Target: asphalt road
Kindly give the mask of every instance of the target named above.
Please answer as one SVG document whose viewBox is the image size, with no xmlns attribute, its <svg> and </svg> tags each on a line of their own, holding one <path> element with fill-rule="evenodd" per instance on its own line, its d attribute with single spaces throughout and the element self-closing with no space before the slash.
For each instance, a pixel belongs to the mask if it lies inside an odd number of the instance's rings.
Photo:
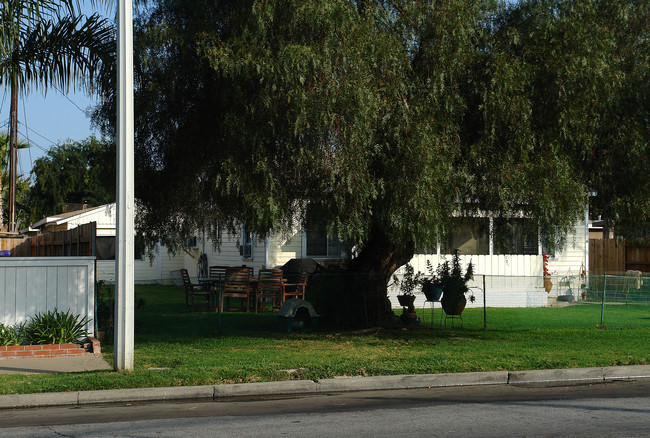
<svg viewBox="0 0 650 438">
<path fill-rule="evenodd" d="M 505 436 L 650 437 L 650 380 L 574 386 L 540 387 L 505 385 L 363 392 L 306 396 L 295 398 L 273 398 L 208 402 L 156 403 L 136 403 L 0 410 L 0 437 L 210 437 L 217 436 L 256 437 L 292 437 L 297 436 L 320 437 L 410 436 L 501 437 Z"/>
</svg>

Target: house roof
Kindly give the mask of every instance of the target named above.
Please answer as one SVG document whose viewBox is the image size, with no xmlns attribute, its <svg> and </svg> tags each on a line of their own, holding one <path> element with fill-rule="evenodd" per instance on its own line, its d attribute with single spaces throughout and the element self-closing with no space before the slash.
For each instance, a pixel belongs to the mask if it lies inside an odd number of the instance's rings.
<svg viewBox="0 0 650 438">
<path fill-rule="evenodd" d="M 115 204 L 106 204 L 101 206 L 88 208 L 60 214 L 45 217 L 34 224 L 30 227 L 33 229 L 41 228 L 45 226 L 50 224 L 59 225 L 66 223 L 74 219 L 80 218 L 87 215 L 95 213 L 100 210 L 105 209 Z"/>
</svg>

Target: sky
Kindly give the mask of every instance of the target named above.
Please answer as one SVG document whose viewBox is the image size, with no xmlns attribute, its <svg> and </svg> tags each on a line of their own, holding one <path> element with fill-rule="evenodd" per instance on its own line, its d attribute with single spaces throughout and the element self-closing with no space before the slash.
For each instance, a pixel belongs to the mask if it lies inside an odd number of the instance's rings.
<svg viewBox="0 0 650 438">
<path fill-rule="evenodd" d="M 101 136 L 98 130 L 92 129 L 90 119 L 85 113 L 96 103 L 95 98 L 86 95 L 80 90 L 70 89 L 68 93 L 64 94 L 53 88 L 48 89 L 46 96 L 39 87 L 38 91 L 33 89 L 29 95 L 19 97 L 18 110 L 19 132 L 19 138 L 30 144 L 29 148 L 18 150 L 18 160 L 17 165 L 18 173 L 28 176 L 36 159 L 46 154 L 51 147 L 69 140 L 77 141 L 82 140 L 91 135 Z M 0 133 L 8 133 L 9 129 L 10 94 L 7 88 L 0 86 Z M 88 2 L 83 2 L 82 9 L 85 14 L 90 14 L 95 11 Z M 102 14 L 106 15 L 106 11 L 98 10 Z"/>
</svg>

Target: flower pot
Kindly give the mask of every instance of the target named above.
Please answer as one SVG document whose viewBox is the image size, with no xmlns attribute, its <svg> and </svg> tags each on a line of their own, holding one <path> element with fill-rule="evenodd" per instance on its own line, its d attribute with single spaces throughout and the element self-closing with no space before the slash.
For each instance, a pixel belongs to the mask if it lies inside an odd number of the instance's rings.
<svg viewBox="0 0 650 438">
<path fill-rule="evenodd" d="M 545 276 L 544 279 L 544 288 L 547 293 L 548 293 L 551 291 L 553 284 L 550 276 Z"/>
<path fill-rule="evenodd" d="M 441 300 L 442 307 L 444 311 L 447 315 L 461 315 L 466 305 L 467 300 L 464 294 L 460 294 L 453 297 L 447 297 L 443 296 Z"/>
<path fill-rule="evenodd" d="M 399 295 L 397 296 L 399 304 L 403 307 L 412 307 L 416 296 L 412 295 Z"/>
<path fill-rule="evenodd" d="M 426 299 L 426 301 L 440 301 L 441 296 L 443 291 L 440 287 L 432 285 L 428 285 L 424 287 L 423 286 L 422 290 L 425 295 Z"/>
</svg>

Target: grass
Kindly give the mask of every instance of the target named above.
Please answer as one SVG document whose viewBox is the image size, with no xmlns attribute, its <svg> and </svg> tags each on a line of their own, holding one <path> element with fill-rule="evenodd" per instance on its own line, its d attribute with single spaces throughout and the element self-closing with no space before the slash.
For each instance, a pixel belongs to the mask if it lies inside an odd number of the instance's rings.
<svg viewBox="0 0 650 438">
<path fill-rule="evenodd" d="M 144 309 L 136 309 L 135 371 L 120 373 L 107 371 L 61 374 L 4 375 L 0 381 L 0 394 L 233 383 L 324 378 L 344 376 L 538 369 L 647 364 L 650 360 L 650 312 L 648 306 L 607 306 L 605 315 L 608 329 L 596 328 L 600 321 L 600 305 L 579 305 L 563 308 L 509 309 L 488 308 L 488 330 L 483 330 L 483 309 L 465 309 L 463 328 L 446 329 L 423 327 L 352 331 L 320 330 L 284 333 L 277 329 L 275 315 L 269 312 L 264 314 L 227 313 L 223 315 L 221 334 L 217 329 L 217 315 L 211 312 L 186 312 L 182 288 L 139 285 L 136 289 L 137 296 L 146 302 Z M 112 363 L 112 347 L 106 344 L 102 349 L 107 360 Z M 428 324 L 429 311 L 419 313 Z M 441 310 L 436 307 L 436 318 Z"/>
</svg>

